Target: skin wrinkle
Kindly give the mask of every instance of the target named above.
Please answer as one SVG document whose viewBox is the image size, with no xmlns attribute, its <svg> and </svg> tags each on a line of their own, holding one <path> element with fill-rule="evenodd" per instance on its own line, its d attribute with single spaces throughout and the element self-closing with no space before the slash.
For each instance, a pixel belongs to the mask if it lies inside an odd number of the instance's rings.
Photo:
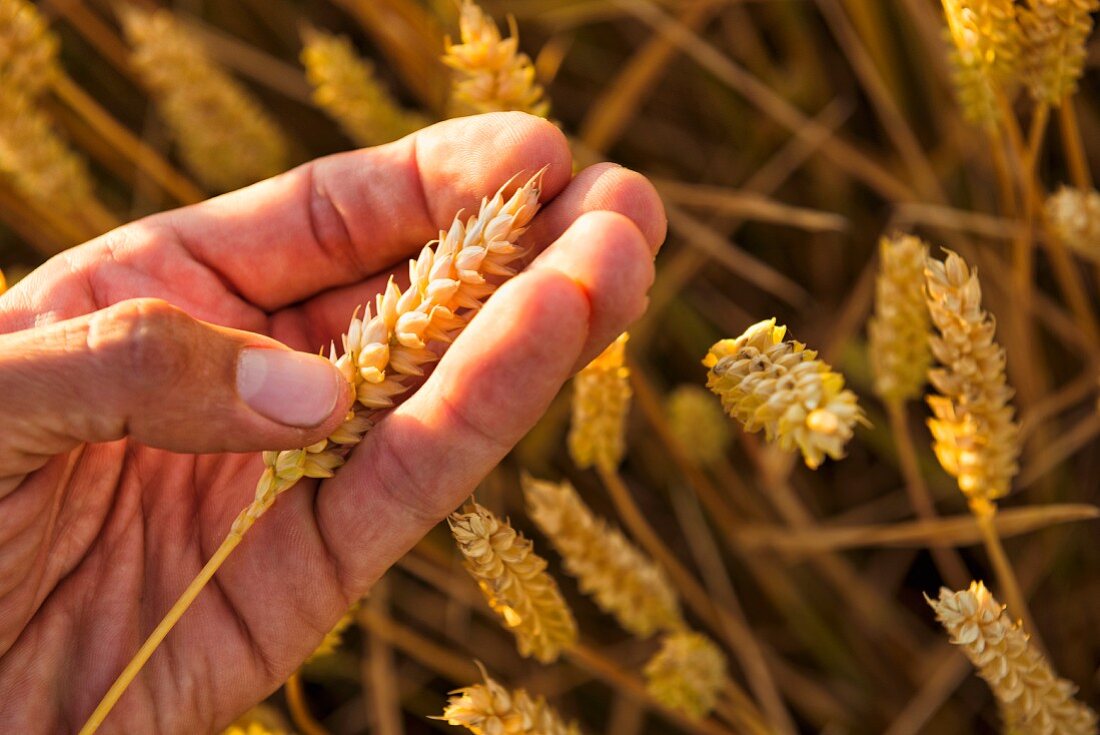
<svg viewBox="0 0 1100 735">
<path fill-rule="evenodd" d="M 324 182 L 324 177 L 317 175 L 317 166 L 314 161 L 303 165 L 305 173 L 305 200 L 304 208 L 307 213 L 309 233 L 314 243 L 329 259 L 339 263 L 353 275 L 347 283 L 353 283 L 370 275 L 372 271 L 361 258 L 358 249 L 352 239 L 345 216 L 336 203 Z"/>
</svg>

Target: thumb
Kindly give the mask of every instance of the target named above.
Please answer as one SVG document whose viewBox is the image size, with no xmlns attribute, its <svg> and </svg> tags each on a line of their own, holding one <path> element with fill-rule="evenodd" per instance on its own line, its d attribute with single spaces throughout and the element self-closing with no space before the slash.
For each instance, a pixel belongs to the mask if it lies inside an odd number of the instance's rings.
<svg viewBox="0 0 1100 735">
<path fill-rule="evenodd" d="M 0 393 L 5 403 L 0 440 L 0 476 L 22 475 L 41 466 L 49 457 L 82 443 L 111 441 L 128 436 L 147 445 L 179 452 L 251 451 L 306 446 L 325 437 L 341 423 L 352 401 L 351 390 L 336 368 L 323 357 L 293 351 L 268 337 L 200 322 L 165 302 L 150 298 L 122 302 L 105 310 L 44 327 L 0 336 Z"/>
</svg>

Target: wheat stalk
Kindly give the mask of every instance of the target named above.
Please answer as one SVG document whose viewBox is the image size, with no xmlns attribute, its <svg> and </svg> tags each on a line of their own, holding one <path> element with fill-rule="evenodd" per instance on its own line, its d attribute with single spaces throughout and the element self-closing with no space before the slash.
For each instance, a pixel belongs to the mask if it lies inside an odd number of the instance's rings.
<svg viewBox="0 0 1100 735">
<path fill-rule="evenodd" d="M 1020 61 L 1020 34 L 1013 0 L 942 0 L 953 50 L 950 58 L 953 68 L 953 79 L 959 101 L 965 117 L 972 122 L 994 126 L 1001 118 L 1002 110 L 999 95 L 1010 97 L 1016 85 Z"/>
<path fill-rule="evenodd" d="M 801 342 L 785 339 L 786 329 L 771 319 L 752 325 L 738 338 L 719 341 L 711 347 L 703 362 L 708 369 L 707 386 L 720 397 L 725 410 L 749 432 L 764 430 L 767 441 L 775 441 L 785 451 L 800 450 L 807 465 L 816 469 L 827 457 L 842 458 L 845 444 L 853 437 L 855 423 L 865 420 L 854 393 L 844 388 L 844 379 Z"/>
<path fill-rule="evenodd" d="M 631 391 L 628 381 L 628 371 L 624 364 L 626 343 L 629 337 L 624 332 L 598 356 L 575 376 L 573 382 L 572 418 L 568 439 L 569 452 L 575 464 L 582 469 L 595 466 L 605 469 L 615 469 L 621 461 L 625 450 L 625 422 L 630 403 Z"/>
<path fill-rule="evenodd" d="M 1067 680 L 1056 677 L 1049 663 L 1018 622 L 1014 622 L 981 582 L 972 582 L 969 589 L 956 592 L 941 587 L 938 599 L 926 598 L 951 638 L 951 642 L 960 647 L 989 685 L 998 703 L 1008 731 L 1022 735 L 1096 735 L 1098 726 L 1097 713 L 1072 697 L 1078 688 Z"/>
<path fill-rule="evenodd" d="M 1084 190 L 1066 186 L 1062 186 L 1058 191 L 1048 197 L 1045 204 L 1045 214 L 1047 221 L 1056 235 L 1069 248 L 1080 255 L 1100 263 L 1100 192 L 1094 189 Z"/>
<path fill-rule="evenodd" d="M 1019 25 L 1021 33 L 1023 78 L 1032 97 L 1038 104 L 1058 106 L 1075 92 L 1082 73 L 1087 52 L 1085 45 L 1093 26 L 1091 14 L 1100 8 L 1100 0 L 1029 0 L 1019 11 Z"/>
<path fill-rule="evenodd" d="M 918 397 L 926 380 L 931 358 L 929 343 L 930 320 L 922 289 L 925 262 L 928 256 L 928 245 L 917 237 L 901 234 L 881 239 L 879 245 L 880 260 L 876 286 L 875 312 L 868 325 L 869 355 L 874 377 L 874 390 L 884 401 L 904 402 Z"/>
<path fill-rule="evenodd" d="M 206 186 L 219 191 L 235 189 L 284 171 L 288 164 L 288 143 L 276 124 L 249 93 L 213 60 L 199 39 L 167 10 L 146 11 L 127 5 L 119 10 L 124 31 L 133 49 L 131 63 L 143 85 L 154 98 L 158 110 L 178 145 L 182 161 Z"/>
<path fill-rule="evenodd" d="M 688 460 L 699 466 L 706 466 L 719 461 L 724 457 L 731 438 L 729 424 L 720 407 L 706 389 L 693 384 L 684 384 L 673 390 L 666 398 L 665 411 L 670 432 L 674 435 L 682 447 Z"/>
<path fill-rule="evenodd" d="M 528 514 L 562 557 L 566 572 L 577 579 L 582 592 L 591 596 L 601 610 L 614 616 L 624 629 L 639 637 L 647 637 L 659 630 L 679 630 L 685 627 L 677 594 L 662 568 L 629 541 L 621 532 L 593 513 L 568 482 L 554 483 L 523 475 L 522 482 Z"/>
<path fill-rule="evenodd" d="M 644 668 L 647 689 L 652 696 L 666 706 L 679 710 L 694 718 L 705 718 L 715 707 L 720 692 L 727 679 L 725 658 L 716 644 L 705 636 L 692 631 L 682 631 L 667 635 L 663 640 L 660 649 L 646 664 Z"/>
<path fill-rule="evenodd" d="M 463 727 L 476 735 L 580 735 L 580 729 L 574 722 L 566 723 L 546 702 L 543 697 L 532 697 L 523 689 L 509 690 L 491 678 L 480 665 L 485 684 L 476 684 L 453 691 L 442 716 L 431 718 L 444 721 L 451 725 Z"/>
<path fill-rule="evenodd" d="M 313 98 L 315 103 L 340 124 L 351 139 L 361 146 L 372 146 L 398 139 L 427 125 L 427 118 L 413 111 L 403 109 L 377 78 L 372 64 L 357 54 L 348 38 L 313 29 L 306 29 L 303 33 L 304 45 L 301 54 L 301 61 L 305 67 L 308 80 L 314 88 Z"/>
<path fill-rule="evenodd" d="M 93 734 L 157 647 L 254 524 L 273 503 L 303 477 L 328 478 L 341 465 L 347 452 L 372 427 L 377 411 L 393 405 L 393 397 L 410 389 L 408 378 L 422 374 L 421 365 L 437 357 L 427 346 L 429 340 L 447 343 L 498 286 L 496 280 L 512 275 L 511 264 L 523 254 L 516 242 L 538 209 L 542 170 L 506 198 L 504 193 L 513 185 L 510 180 L 493 197 L 483 199 L 477 214 L 463 221 L 461 212 L 433 246 L 430 242 L 409 265 L 410 287 L 403 292 L 392 278 L 376 302 L 376 313 L 371 317 L 369 306 L 361 319 L 357 310 L 342 341 L 344 352 L 340 355 L 332 345 L 330 357 L 356 391 L 356 403 L 343 424 L 327 439 L 306 448 L 263 453 L 264 467 L 253 501 L 236 517 L 225 540 L 139 649 L 81 729 L 80 735 Z"/>
<path fill-rule="evenodd" d="M 460 11 L 460 44 L 446 38 L 443 62 L 455 72 L 452 88 L 452 104 L 458 114 L 472 114 L 497 111 L 519 110 L 545 118 L 550 110 L 542 88 L 535 79 L 535 69 L 529 57 L 518 50 L 518 32 L 513 21 L 509 38 L 502 38 L 497 25 L 473 0 L 463 0 Z"/>
</svg>

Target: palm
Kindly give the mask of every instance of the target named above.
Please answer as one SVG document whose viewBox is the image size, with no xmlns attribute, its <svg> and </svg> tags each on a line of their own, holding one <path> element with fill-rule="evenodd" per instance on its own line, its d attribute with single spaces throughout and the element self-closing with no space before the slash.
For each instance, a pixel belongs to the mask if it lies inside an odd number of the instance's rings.
<svg viewBox="0 0 1100 735">
<path fill-rule="evenodd" d="M 588 298 L 587 327 L 517 290 L 495 317 L 490 306 L 459 341 L 423 390 L 381 423 L 355 451 L 342 473 L 321 485 L 307 480 L 285 495 L 253 530 L 154 656 L 106 723 L 113 731 L 211 731 L 277 687 L 310 652 L 333 623 L 429 526 L 456 505 L 540 413 L 576 359 L 590 353 L 637 312 L 645 283 L 623 278 L 623 248 L 588 257 L 590 273 L 573 279 L 600 292 Z M 556 133 L 533 121 L 505 118 L 451 123 L 450 135 L 422 133 L 416 145 L 400 143 L 373 154 L 379 161 L 342 159 L 213 202 L 189 217 L 169 215 L 126 228 L 43 268 L 33 289 L 0 314 L 0 334 L 26 328 L 39 313 L 66 320 L 136 296 L 161 298 L 208 322 L 264 334 L 298 349 L 314 351 L 338 336 L 355 305 L 373 297 L 393 266 L 515 172 L 550 164 L 545 193 L 558 198 L 534 223 L 526 243 L 536 250 L 551 244 L 584 209 L 640 210 L 639 223 L 655 246 L 662 235 L 651 192 L 626 174 L 604 170 L 568 184 L 568 154 Z M 233 518 L 250 501 L 263 464 L 257 454 L 179 454 L 125 440 L 85 445 L 54 457 L 0 495 L 0 540 L 7 555 L 0 570 L 0 700 L 43 703 L 0 714 L 0 730 L 57 732 L 76 729 L 147 634 L 223 539 Z M 501 123 L 525 125 L 526 139 L 501 153 L 484 147 Z M 382 182 L 359 179 L 341 194 L 336 182 L 354 166 L 377 167 Z M 296 179 L 308 192 L 322 192 L 303 208 L 294 191 Z M 428 194 L 426 205 L 406 204 L 412 191 Z M 543 293 L 570 287 L 546 277 Z M 461 456 L 452 449 L 457 431 L 465 431 Z M 545 385 L 517 399 L 517 386 Z M 531 330 L 514 328 L 517 312 Z M 484 321 L 488 334 L 473 334 Z"/>
</svg>

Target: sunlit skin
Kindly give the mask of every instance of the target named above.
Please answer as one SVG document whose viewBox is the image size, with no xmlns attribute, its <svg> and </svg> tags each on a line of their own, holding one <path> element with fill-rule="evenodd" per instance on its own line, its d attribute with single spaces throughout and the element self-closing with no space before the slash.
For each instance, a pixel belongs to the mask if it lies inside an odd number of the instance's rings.
<svg viewBox="0 0 1100 735">
<path fill-rule="evenodd" d="M 541 210 L 522 243 L 532 251 L 527 268 L 498 291 L 449 350 L 423 386 L 376 426 L 333 480 L 300 482 L 261 519 L 125 694 L 100 732 L 192 733 L 216 730 L 281 685 L 353 601 L 432 526 L 456 507 L 535 422 L 567 378 L 643 312 L 666 222 L 655 190 L 638 174 L 609 164 L 592 167 L 572 178 L 568 144 L 552 124 L 517 112 L 448 121 L 386 146 L 329 157 L 206 203 L 140 220 L 54 258 L 0 298 L 0 676 L 0 732 L 51 733 L 76 731 L 138 646 L 224 537 L 234 516 L 251 500 L 262 466 L 258 450 L 299 447 L 321 439 L 340 422 L 351 398 L 345 395 L 318 427 L 303 429 L 278 424 L 251 410 L 235 392 L 236 359 L 244 346 L 288 347 L 313 353 L 339 336 L 356 305 L 366 301 L 461 209 L 470 210 L 515 174 L 546 168 Z"/>
</svg>

